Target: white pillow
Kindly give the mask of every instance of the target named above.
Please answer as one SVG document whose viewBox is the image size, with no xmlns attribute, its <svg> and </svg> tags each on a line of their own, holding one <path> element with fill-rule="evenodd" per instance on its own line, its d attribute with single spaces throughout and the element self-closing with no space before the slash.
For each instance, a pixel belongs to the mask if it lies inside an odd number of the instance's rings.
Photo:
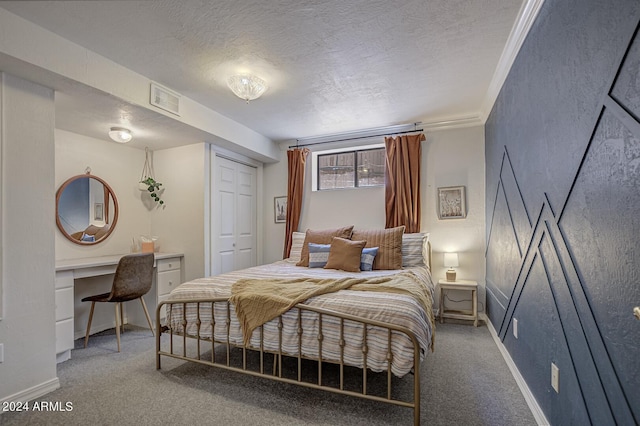
<svg viewBox="0 0 640 426">
<path fill-rule="evenodd" d="M 292 232 L 292 244 L 290 252 L 289 260 L 293 261 L 297 263 L 301 260 L 301 252 L 303 247 L 306 233 L 302 232 Z"/>
<path fill-rule="evenodd" d="M 428 261 L 428 253 L 427 244 L 429 236 L 429 233 L 404 233 L 402 239 L 402 264 L 403 268 L 421 266 L 429 266 Z"/>
</svg>

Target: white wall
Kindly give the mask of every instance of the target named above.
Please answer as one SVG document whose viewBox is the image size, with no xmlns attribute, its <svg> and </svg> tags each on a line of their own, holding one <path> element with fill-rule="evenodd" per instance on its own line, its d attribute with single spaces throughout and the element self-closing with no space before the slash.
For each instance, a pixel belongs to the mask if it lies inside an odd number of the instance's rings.
<svg viewBox="0 0 640 426">
<path fill-rule="evenodd" d="M 143 201 L 149 198 L 147 193 L 139 191 L 138 184 L 144 163 L 145 155 L 144 151 L 132 148 L 126 145 L 93 138 L 62 130 L 55 129 L 55 184 L 56 190 L 69 178 L 84 173 L 88 166 L 91 170 L 91 174 L 101 178 L 113 189 L 119 208 L 119 215 L 114 230 L 106 240 L 94 245 L 78 245 L 65 238 L 59 230 L 55 229 L 55 260 L 71 259 L 129 253 L 132 249 L 132 239 L 151 233 L 150 214 Z M 79 301 L 84 297 L 106 292 L 111 290 L 113 275 L 106 275 L 77 280 L 74 292 L 74 333 L 76 337 L 83 336 L 85 332 L 91 303 Z M 98 306 L 95 310 L 92 326 L 94 332 L 115 326 L 112 306 Z"/>
<path fill-rule="evenodd" d="M 126 146 L 56 129 L 56 189 L 69 177 L 83 173 L 87 166 L 91 168 L 93 174 L 105 180 L 115 192 L 119 206 L 119 217 L 114 231 L 104 242 L 89 246 L 80 246 L 69 241 L 56 229 L 56 259 L 70 259 L 131 252 L 132 239 L 145 234 L 159 237 L 160 251 L 184 253 L 184 279 L 189 280 L 204 276 L 204 205 L 206 144 L 199 144 L 152 152 L 152 160 L 156 179 L 164 184 L 162 198 L 165 202 L 164 207 L 157 207 L 145 191 L 139 191 L 138 186 L 145 158 L 145 151 Z M 112 276 L 102 276 L 77 280 L 74 299 L 79 300 L 83 297 L 110 289 Z M 86 326 L 90 304 L 76 302 L 74 327 L 76 336 L 83 335 Z M 92 329 L 97 330 L 113 326 L 113 310 L 106 306 L 103 310 L 96 307 Z"/>
<path fill-rule="evenodd" d="M 262 215 L 264 237 L 263 242 L 264 263 L 270 263 L 282 259 L 285 228 L 285 224 L 274 222 L 274 197 L 287 196 L 287 176 L 288 172 L 287 159 L 287 147 L 284 143 L 280 145 L 281 154 L 279 163 L 265 164 L 263 168 L 263 217 Z"/>
<path fill-rule="evenodd" d="M 144 151 L 54 128 L 54 110 L 53 91 L 5 74 L 0 107 L 4 127 L 0 133 L 3 150 L 2 163 L 2 250 L 3 318 L 0 322 L 0 343 L 4 344 L 5 361 L 0 366 L 0 400 L 18 395 L 20 400 L 39 396 L 57 387 L 55 355 L 54 273 L 56 259 L 69 259 L 131 252 L 132 239 L 142 234 L 160 236 L 161 251 L 185 252 L 186 279 L 192 279 L 203 275 L 204 174 L 205 144 L 193 145 L 155 153 L 155 175 L 167 188 L 163 195 L 167 208 L 160 210 L 146 208 L 147 193 L 139 191 L 138 185 L 145 158 Z M 115 192 L 119 206 L 119 218 L 115 230 L 103 243 L 90 246 L 80 246 L 69 241 L 55 228 L 55 191 L 66 179 L 84 172 L 90 166 L 92 174 L 103 178 Z M 79 280 L 75 293 L 76 299 L 110 288 L 112 277 L 104 276 Z M 76 335 L 84 335 L 89 304 L 77 304 L 75 327 Z M 94 322 L 97 326 L 113 322 L 113 311 L 109 309 L 104 312 L 95 311 Z"/>
<path fill-rule="evenodd" d="M 25 400 L 29 397 L 37 397 L 60 386 L 56 374 L 54 292 L 54 234 L 55 230 L 54 143 L 54 94 L 51 90 L 7 74 L 1 74 L 3 80 L 0 86 L 0 140 L 2 147 L 2 279 L 4 303 L 4 316 L 0 323 L 0 341 L 4 346 L 4 362 L 0 364 L 0 400 L 13 399 Z"/>
<path fill-rule="evenodd" d="M 67 178 L 84 173 L 85 167 L 90 167 L 93 175 L 103 178 L 115 192 L 119 207 L 119 218 L 113 233 L 104 241 L 95 245 L 83 246 L 70 242 L 59 231 L 55 230 L 55 255 L 57 260 L 129 253 L 132 249 L 132 239 L 145 235 L 159 236 L 160 251 L 184 253 L 185 280 L 202 277 L 204 273 L 204 195 L 205 143 L 154 152 L 152 158 L 156 180 L 163 182 L 165 206 L 158 208 L 146 191 L 139 191 L 138 186 L 145 159 L 145 151 L 124 145 L 96 139 L 62 130 L 55 129 L 55 174 L 56 190 Z M 75 335 L 79 336 L 85 333 L 90 304 L 78 302 L 83 297 L 110 290 L 113 276 L 100 276 L 77 280 L 75 292 Z M 96 307 L 92 329 L 97 330 L 108 328 L 114 325 L 112 307 Z"/>
<path fill-rule="evenodd" d="M 425 191 L 422 209 L 422 227 L 424 231 L 429 232 L 433 250 L 432 271 L 435 279 L 444 278 L 446 269 L 443 265 L 443 252 L 458 252 L 460 266 L 456 268 L 457 278 L 475 280 L 479 283 L 479 310 L 485 308 L 485 219 L 485 172 L 484 149 L 484 126 L 471 127 L 436 131 L 426 133 L 427 140 L 423 147 L 423 165 L 425 172 L 422 178 L 422 185 Z M 467 217 L 463 219 L 439 220 L 437 214 L 437 187 L 466 186 Z M 468 292 L 448 292 L 450 298 L 456 300 L 469 299 Z M 448 307 L 457 307 L 456 303 L 447 303 Z M 458 307 L 463 309 L 471 304 L 466 303 Z"/>
<path fill-rule="evenodd" d="M 115 193 L 119 207 L 119 216 L 114 230 L 106 240 L 98 244 L 85 246 L 73 243 L 67 239 L 56 228 L 55 237 L 55 260 L 70 259 L 127 253 L 131 251 L 132 239 L 142 235 L 149 235 L 151 231 L 149 212 L 142 200 L 148 193 L 139 191 L 138 185 L 145 158 L 145 152 L 125 145 L 92 138 L 62 130 L 55 129 L 55 186 L 56 190 L 70 177 L 84 173 L 87 167 L 91 167 L 91 174 L 101 178 L 106 181 Z"/>
<path fill-rule="evenodd" d="M 433 250 L 433 275 L 435 279 L 444 278 L 443 251 L 455 251 L 459 253 L 460 266 L 457 270 L 459 278 L 477 280 L 483 287 L 485 274 L 484 253 L 485 249 L 484 198 L 484 126 L 477 126 L 426 132 L 426 140 L 422 146 L 422 211 L 421 226 L 423 232 L 429 232 Z M 383 228 L 385 224 L 384 199 L 384 187 L 311 192 L 311 154 L 307 161 L 303 205 L 299 231 L 309 228 L 318 229 L 350 225 L 362 228 Z M 285 224 L 274 224 L 273 215 L 273 197 L 287 194 L 287 146 L 283 144 L 281 148 L 281 159 L 280 163 L 264 165 L 264 208 L 266 213 L 264 219 L 265 240 L 264 249 L 266 263 L 281 259 L 284 241 Z M 458 220 L 439 220 L 437 216 L 437 187 L 465 185 L 467 194 L 467 218 Z M 451 292 L 451 299 L 464 299 L 466 294 L 457 295 Z M 329 149 L 328 144 L 311 147 L 316 150 Z M 479 300 L 484 308 L 484 291 L 482 287 Z M 371 144 L 372 140 L 365 140 L 362 144 Z"/>
<path fill-rule="evenodd" d="M 166 207 L 151 210 L 151 228 L 153 234 L 159 237 L 161 251 L 168 252 L 184 252 L 185 280 L 190 280 L 204 276 L 205 206 L 205 173 L 207 149 L 205 143 L 153 152 L 153 157 L 156 179 L 160 181 L 166 189 L 162 195 Z"/>
</svg>

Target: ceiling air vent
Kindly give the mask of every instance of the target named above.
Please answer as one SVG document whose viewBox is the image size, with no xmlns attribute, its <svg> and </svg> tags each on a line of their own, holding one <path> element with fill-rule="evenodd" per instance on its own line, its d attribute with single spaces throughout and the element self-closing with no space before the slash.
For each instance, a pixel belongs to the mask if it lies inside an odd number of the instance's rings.
<svg viewBox="0 0 640 426">
<path fill-rule="evenodd" d="M 176 115 L 180 116 L 179 109 L 180 95 L 170 90 L 155 83 L 151 83 L 150 90 L 150 104 Z"/>
</svg>

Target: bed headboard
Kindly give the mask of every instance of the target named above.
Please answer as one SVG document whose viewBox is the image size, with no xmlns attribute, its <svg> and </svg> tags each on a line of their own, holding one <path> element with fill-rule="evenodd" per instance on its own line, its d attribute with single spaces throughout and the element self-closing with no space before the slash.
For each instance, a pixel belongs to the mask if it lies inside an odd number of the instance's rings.
<svg viewBox="0 0 640 426">
<path fill-rule="evenodd" d="M 431 269 L 432 267 L 432 248 L 428 233 L 424 232 L 420 233 L 404 234 L 402 251 L 403 259 L 403 266 L 421 266 L 425 265 Z M 301 232 L 293 232 L 292 237 L 292 243 L 290 255 L 290 259 L 299 262 L 305 239 L 305 233 Z M 407 258 L 411 260 L 406 261 Z"/>
</svg>

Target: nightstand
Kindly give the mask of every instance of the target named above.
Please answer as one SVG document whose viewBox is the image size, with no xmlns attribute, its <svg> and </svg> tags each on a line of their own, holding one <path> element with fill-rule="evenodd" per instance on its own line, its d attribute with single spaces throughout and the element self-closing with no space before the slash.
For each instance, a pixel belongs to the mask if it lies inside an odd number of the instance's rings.
<svg viewBox="0 0 640 426">
<path fill-rule="evenodd" d="M 439 311 L 440 323 L 443 323 L 444 318 L 448 318 L 470 320 L 474 320 L 474 325 L 476 328 L 478 324 L 477 301 L 477 289 L 478 285 L 476 281 L 466 280 L 449 281 L 445 279 L 441 279 L 437 282 L 440 289 Z M 471 291 L 472 305 L 472 311 L 446 310 L 444 308 L 444 300 L 445 290 L 464 290 Z"/>
</svg>

